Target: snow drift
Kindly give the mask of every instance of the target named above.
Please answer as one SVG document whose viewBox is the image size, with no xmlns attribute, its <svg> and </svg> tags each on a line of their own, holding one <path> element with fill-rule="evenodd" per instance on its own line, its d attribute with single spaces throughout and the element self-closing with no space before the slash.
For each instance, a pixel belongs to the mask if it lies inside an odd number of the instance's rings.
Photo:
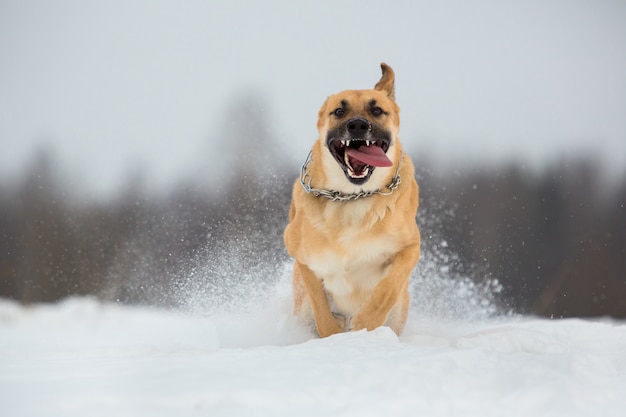
<svg viewBox="0 0 626 417">
<path fill-rule="evenodd" d="M 405 332 L 400 339 L 388 328 L 335 335 L 325 339 L 317 339 L 291 317 L 289 301 L 277 295 L 274 302 L 246 312 L 202 315 L 102 303 L 90 298 L 72 298 L 58 304 L 26 307 L 7 301 L 0 301 L 0 402 L 3 416 L 183 416 L 200 415 L 223 416 L 404 416 L 417 415 L 440 416 L 559 416 L 621 416 L 626 406 L 626 325 L 618 322 L 516 318 L 470 320 L 421 318 L 412 314 Z"/>
</svg>

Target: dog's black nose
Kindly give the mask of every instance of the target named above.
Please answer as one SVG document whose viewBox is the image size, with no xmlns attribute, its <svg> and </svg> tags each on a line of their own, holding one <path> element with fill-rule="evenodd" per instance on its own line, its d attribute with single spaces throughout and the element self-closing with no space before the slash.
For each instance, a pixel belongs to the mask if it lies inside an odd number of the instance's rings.
<svg viewBox="0 0 626 417">
<path fill-rule="evenodd" d="M 371 124 L 366 119 L 360 118 L 353 118 L 347 122 L 346 128 L 351 137 L 355 138 L 359 138 L 365 135 L 371 128 Z"/>
</svg>

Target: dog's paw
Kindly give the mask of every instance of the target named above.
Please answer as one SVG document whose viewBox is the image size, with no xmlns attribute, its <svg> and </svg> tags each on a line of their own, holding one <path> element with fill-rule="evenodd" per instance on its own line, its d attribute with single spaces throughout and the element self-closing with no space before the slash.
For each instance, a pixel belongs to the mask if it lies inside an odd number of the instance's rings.
<svg viewBox="0 0 626 417">
<path fill-rule="evenodd" d="M 337 313 L 333 313 L 333 318 L 336 324 L 340 330 L 339 332 L 342 332 L 346 330 L 347 321 L 345 317 L 345 316 L 342 315 Z"/>
<path fill-rule="evenodd" d="M 351 318 L 347 324 L 347 330 L 349 331 L 353 331 L 362 329 L 362 327 L 358 327 L 360 324 L 356 316 L 355 316 Z"/>
<path fill-rule="evenodd" d="M 317 332 L 320 337 L 327 337 L 331 335 L 344 332 L 346 328 L 346 321 L 345 317 L 339 314 L 334 313 L 323 321 L 316 322 L 316 326 Z"/>
<path fill-rule="evenodd" d="M 358 314 L 351 318 L 348 324 L 348 331 L 356 331 L 365 329 L 369 331 L 374 329 L 380 326 L 380 324 L 373 323 L 372 320 L 366 320 L 361 317 Z"/>
</svg>

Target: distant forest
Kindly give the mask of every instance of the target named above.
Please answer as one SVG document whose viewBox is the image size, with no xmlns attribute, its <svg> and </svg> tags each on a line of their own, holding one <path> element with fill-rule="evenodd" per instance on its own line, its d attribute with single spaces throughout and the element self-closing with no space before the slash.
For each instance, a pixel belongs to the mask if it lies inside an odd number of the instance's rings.
<svg viewBox="0 0 626 417">
<path fill-rule="evenodd" d="M 231 153 L 243 162 L 213 189 L 204 181 L 190 181 L 159 193 L 149 192 L 134 182 L 113 199 L 83 201 L 56 175 L 54 156 L 42 152 L 24 171 L 20 181 L 0 185 L 0 296 L 27 303 L 55 301 L 73 295 L 91 295 L 110 301 L 168 306 L 178 303 L 173 295 L 182 278 L 202 265 L 219 265 L 215 269 L 226 268 L 231 260 L 240 264 L 229 280 L 244 279 L 239 271 L 256 271 L 260 264 L 276 265 L 288 259 L 282 244 L 282 232 L 286 223 L 292 183 L 300 171 L 283 156 L 274 154 L 281 146 L 268 146 L 272 134 L 253 113 L 245 125 L 227 126 Z M 609 182 L 602 178 L 597 161 L 583 158 L 555 164 L 537 173 L 514 163 L 498 167 L 464 168 L 451 171 L 438 169 L 437 165 L 422 154 L 414 156 L 420 188 L 420 210 L 417 218 L 424 247 L 443 244 L 452 255 L 444 267 L 476 281 L 496 278 L 502 286 L 499 302 L 507 309 L 549 317 L 626 316 L 626 180 Z M 210 271 L 203 276 L 207 286 L 218 285 L 210 281 L 225 271 Z M 250 112 L 253 106 L 243 103 L 240 110 Z M 427 274 L 429 270 L 418 267 L 418 274 Z"/>
</svg>

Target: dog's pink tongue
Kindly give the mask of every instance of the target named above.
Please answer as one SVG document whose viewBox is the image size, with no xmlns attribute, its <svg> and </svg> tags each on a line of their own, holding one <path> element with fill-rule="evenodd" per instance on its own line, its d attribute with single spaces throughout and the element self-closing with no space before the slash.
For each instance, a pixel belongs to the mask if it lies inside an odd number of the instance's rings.
<svg viewBox="0 0 626 417">
<path fill-rule="evenodd" d="M 358 148 L 359 149 L 347 148 L 346 151 L 350 157 L 372 166 L 381 167 L 389 167 L 393 165 L 393 163 L 387 156 L 383 150 L 378 146 L 373 145 L 369 146 L 363 145 Z"/>
</svg>

